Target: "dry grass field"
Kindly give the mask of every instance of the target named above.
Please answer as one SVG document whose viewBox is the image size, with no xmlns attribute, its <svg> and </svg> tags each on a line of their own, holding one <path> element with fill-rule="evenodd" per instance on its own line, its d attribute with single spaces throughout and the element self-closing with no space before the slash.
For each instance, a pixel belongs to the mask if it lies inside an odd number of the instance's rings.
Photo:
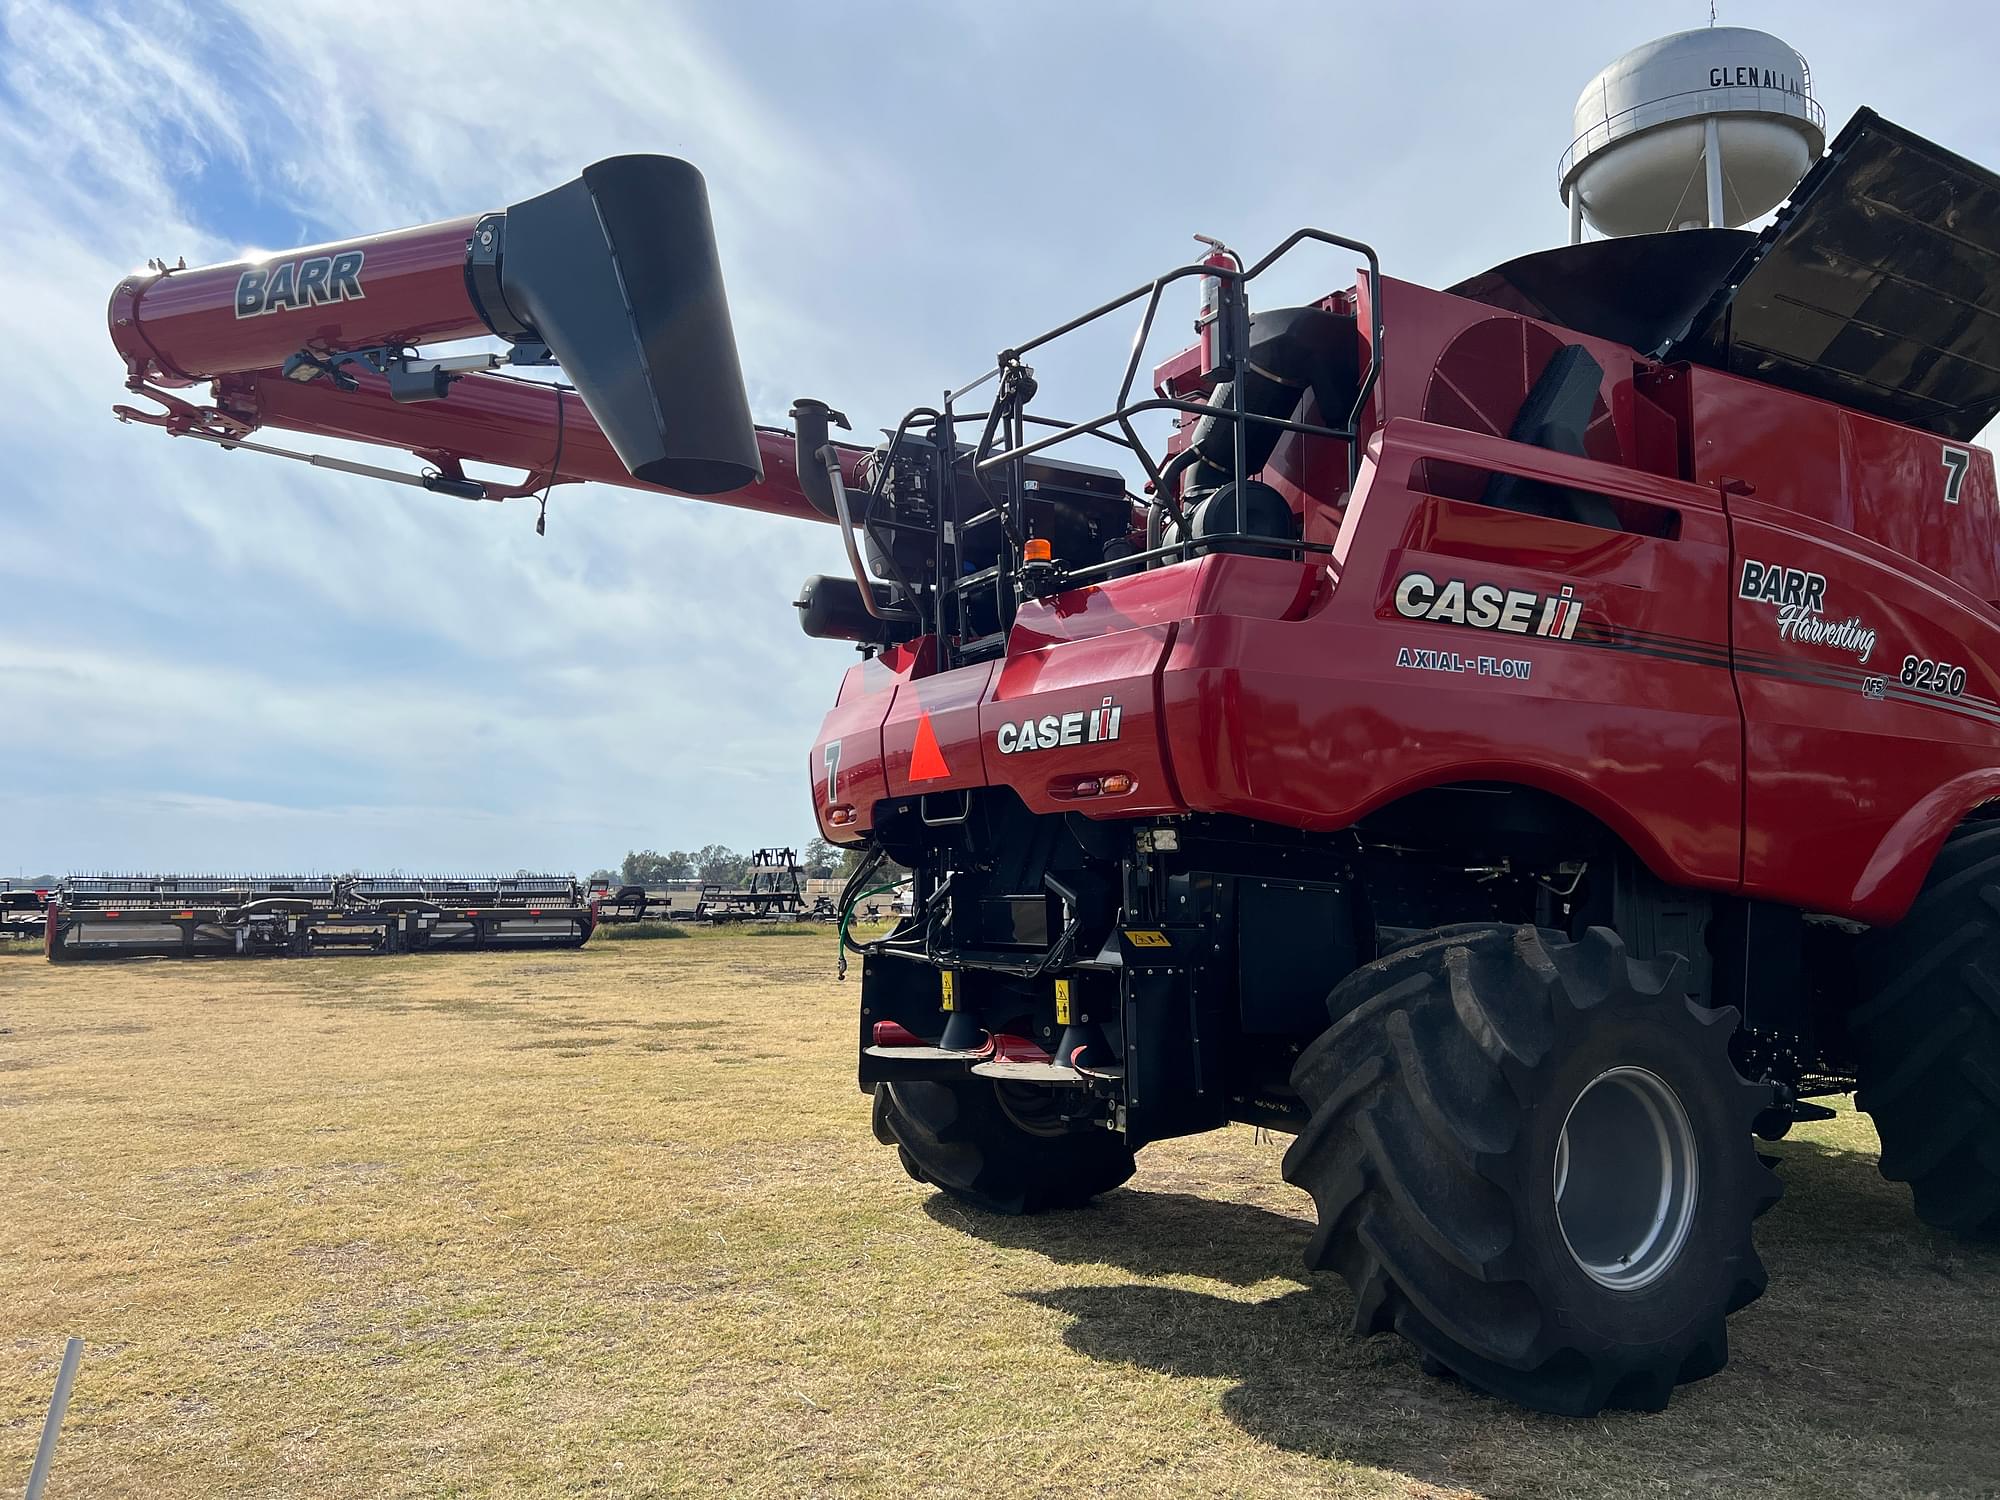
<svg viewBox="0 0 2000 1500">
<path fill-rule="evenodd" d="M 1035 1221 L 990 1220 L 910 1182 L 872 1138 L 851 1071 L 853 988 L 832 981 L 830 940 L 816 937 L 605 943 L 579 953 L 51 968 L 29 955 L 0 960 L 0 1492 L 24 1479 L 65 1334 L 89 1342 L 49 1492 L 52 1497 L 628 1495 L 1879 1496 L 2000 1492 L 2000 1253 L 1972 1251 L 1917 1227 L 1904 1190 L 1879 1180 L 1866 1119 L 1849 1114 L 1777 1146 L 1789 1194 L 1761 1228 L 1773 1290 L 1733 1323 L 1734 1363 L 1659 1414 L 1574 1423 L 1527 1415 L 1426 1377 L 1396 1340 L 1348 1341 L 1345 1288 L 1299 1272 L 1307 1200 L 1278 1181 L 1282 1142 L 1242 1129 L 1147 1150 L 1135 1181 L 1087 1212 Z"/>
</svg>

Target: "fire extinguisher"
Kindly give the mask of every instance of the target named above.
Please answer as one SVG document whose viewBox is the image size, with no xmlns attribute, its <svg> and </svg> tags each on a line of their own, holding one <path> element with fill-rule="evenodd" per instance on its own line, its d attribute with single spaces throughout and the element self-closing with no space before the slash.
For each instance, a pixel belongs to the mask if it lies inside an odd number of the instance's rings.
<svg viewBox="0 0 2000 1500">
<path fill-rule="evenodd" d="M 1199 339 L 1201 374 L 1204 379 L 1212 379 L 1229 359 L 1231 352 L 1226 346 L 1222 330 L 1224 303 L 1240 300 L 1241 284 L 1236 278 L 1205 274 L 1200 280 L 1200 307 L 1195 326 Z M 1242 271 L 1241 259 L 1220 240 L 1197 233 L 1195 240 L 1212 248 L 1199 263 L 1206 267 Z"/>
</svg>

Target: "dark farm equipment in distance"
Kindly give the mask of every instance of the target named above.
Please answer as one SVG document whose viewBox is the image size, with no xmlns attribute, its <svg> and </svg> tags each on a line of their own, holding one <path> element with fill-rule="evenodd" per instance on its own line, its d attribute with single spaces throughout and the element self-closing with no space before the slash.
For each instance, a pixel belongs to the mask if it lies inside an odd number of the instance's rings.
<svg viewBox="0 0 2000 1500">
<path fill-rule="evenodd" d="M 912 912 L 861 954 L 854 1052 L 878 1136 L 913 1177 L 994 1213 L 1075 1207 L 1125 1181 L 1148 1143 L 1240 1122 L 1296 1133 L 1282 1170 L 1317 1206 L 1308 1262 L 1349 1282 L 1358 1332 L 1397 1332 L 1474 1386 L 1549 1412 L 1657 1406 L 1727 1361 L 1726 1319 L 1765 1289 L 1751 1223 L 1780 1193 L 1757 1148 L 1854 1086 L 1925 1221 L 1976 1235 L 2000 1224 L 2000 521 L 1991 455 L 1969 442 L 2000 410 L 2000 178 L 1862 110 L 1762 234 L 1713 228 L 1570 245 L 1513 260 L 1443 292 L 1388 277 L 1359 240 L 1304 228 L 1255 261 L 1219 248 L 1001 352 L 993 367 L 865 447 L 829 441 L 840 414 L 801 398 L 789 432 L 751 426 L 699 174 L 671 158 L 619 157 L 507 211 L 246 263 L 128 278 L 113 293 L 110 331 L 155 426 L 238 450 L 267 427 L 419 454 L 422 472 L 366 471 L 458 497 L 495 499 L 594 478 L 834 524 L 848 571 L 807 581 L 798 604 L 806 633 L 858 646 L 808 763 L 819 831 L 863 854 L 843 908 L 892 862 L 913 872 Z M 1108 412 L 1076 422 L 1042 410 L 1036 370 L 1071 333 L 1118 313 L 1139 325 Z M 1307 305 L 1255 306 L 1269 269 L 1303 246 L 1364 266 Z M 423 356 L 416 346 L 494 333 L 520 365 L 557 360 L 574 391 L 507 376 L 495 355 Z M 1165 293 L 1200 289 L 1196 341 L 1140 374 Z M 1068 455 L 1088 440 L 1143 480 Z M 471 477 L 467 461 L 525 470 L 514 482 Z"/>
<path fill-rule="evenodd" d="M 0 940 L 41 940 L 45 931 L 47 907 L 52 893 L 48 887 L 9 887 L 0 890 Z"/>
<path fill-rule="evenodd" d="M 743 922 L 832 921 L 837 913 L 831 896 L 811 896 L 794 848 L 760 848 L 751 855 L 743 884 L 734 886 L 717 881 L 683 881 L 657 890 L 634 884 L 613 885 L 607 880 L 592 881 L 591 893 L 598 906 L 600 924 L 615 925 L 654 920 L 708 924 L 727 924 Z"/>
<path fill-rule="evenodd" d="M 565 876 L 425 877 L 351 875 L 281 877 L 148 876 L 73 876 L 59 883 L 40 922 L 51 963 L 124 958 L 305 957 L 330 954 L 388 954 L 582 947 L 595 927 L 596 913 L 578 882 Z"/>
<path fill-rule="evenodd" d="M 831 900 L 809 901 L 795 849 L 758 848 L 751 857 L 744 886 L 728 888 L 718 883 L 704 883 L 694 914 L 695 921 L 719 923 L 831 920 L 835 914 Z"/>
<path fill-rule="evenodd" d="M 597 906 L 599 925 L 621 925 L 652 921 L 671 921 L 680 907 L 675 897 L 700 891 L 694 882 L 679 882 L 660 889 L 652 889 L 640 884 L 613 884 L 607 880 L 597 879 L 590 882 L 587 895 Z"/>
</svg>

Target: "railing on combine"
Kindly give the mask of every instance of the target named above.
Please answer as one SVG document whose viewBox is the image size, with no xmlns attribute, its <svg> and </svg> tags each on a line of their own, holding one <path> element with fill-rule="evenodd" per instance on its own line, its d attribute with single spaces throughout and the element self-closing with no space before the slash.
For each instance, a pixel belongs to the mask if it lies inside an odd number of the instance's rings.
<svg viewBox="0 0 2000 1500">
<path fill-rule="evenodd" d="M 999 654 L 1016 611 L 1031 487 L 1025 465 L 1033 456 L 1084 437 L 1099 439 L 1129 452 L 1146 473 L 1151 502 L 1127 496 L 1136 506 L 1165 510 L 1161 544 L 1061 573 L 1058 586 L 1072 586 L 1187 558 L 1196 544 L 1173 490 L 1178 480 L 1152 458 L 1133 421 L 1153 411 L 1210 417 L 1232 424 L 1236 494 L 1242 495 L 1246 430 L 1253 424 L 1347 444 L 1350 483 L 1359 470 L 1362 417 L 1381 379 L 1383 360 L 1383 298 L 1377 253 L 1363 242 L 1304 227 L 1250 266 L 1205 261 L 1182 265 L 996 356 L 994 368 L 946 395 L 940 407 L 913 408 L 896 427 L 871 485 L 850 515 L 844 496 L 839 496 L 843 535 L 857 528 L 874 547 L 882 572 L 921 615 L 920 630 L 940 637 L 947 664 Z M 1250 348 L 1247 285 L 1307 241 L 1353 251 L 1367 262 L 1369 323 L 1368 361 L 1343 422 L 1332 426 L 1243 409 Z M 1141 301 L 1143 308 L 1112 410 L 1090 420 L 1070 421 L 1029 411 L 1036 387 L 1025 357 Z M 1135 383 L 1166 289 L 1191 278 L 1215 278 L 1221 287 L 1215 388 L 1231 392 L 1228 405 L 1161 394 L 1134 398 Z M 920 443 L 931 453 L 950 456 L 936 465 L 935 526 L 921 529 L 882 514 L 883 489 L 902 458 Z M 935 589 L 915 588 L 895 563 L 892 530 L 932 532 Z M 1242 530 L 1204 535 L 1202 549 L 1273 548 L 1271 535 Z M 988 528 L 1000 532 L 996 562 L 969 570 L 964 562 L 968 539 Z M 970 471 L 975 497 L 957 495 L 959 430 L 978 424 Z M 991 588 L 993 629 L 971 626 L 967 604 L 976 592 Z M 995 396 L 985 411 L 962 411 L 962 401 L 992 382 Z M 863 596 L 872 598 L 872 585 L 850 540 L 849 561 Z M 1293 540 L 1283 544 L 1288 553 L 1329 552 L 1330 544 Z M 965 515 L 967 497 L 980 507 Z"/>
<path fill-rule="evenodd" d="M 54 890 L 46 918 L 46 954 L 52 962 L 133 957 L 301 957 L 330 952 L 382 954 L 488 949 L 581 947 L 595 926 L 596 908 L 577 881 L 565 876 L 229 876 L 103 875 L 69 877 Z"/>
</svg>

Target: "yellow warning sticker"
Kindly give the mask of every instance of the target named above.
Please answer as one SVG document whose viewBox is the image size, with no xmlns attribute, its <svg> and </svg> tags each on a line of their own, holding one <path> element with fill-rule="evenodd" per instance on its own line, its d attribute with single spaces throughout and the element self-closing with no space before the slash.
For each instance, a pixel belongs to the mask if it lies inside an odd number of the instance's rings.
<svg viewBox="0 0 2000 1500">
<path fill-rule="evenodd" d="M 1151 948 L 1166 948 L 1171 946 L 1171 942 L 1164 932 L 1157 930 L 1126 930 L 1124 935 L 1134 947 Z"/>
<path fill-rule="evenodd" d="M 1056 979 L 1055 984 L 1056 1021 L 1058 1025 L 1069 1026 L 1072 1021 L 1071 982 L 1066 979 Z"/>
<path fill-rule="evenodd" d="M 941 996 L 941 1009 L 948 1012 L 954 1010 L 954 974 L 948 970 L 940 970 Z"/>
</svg>

